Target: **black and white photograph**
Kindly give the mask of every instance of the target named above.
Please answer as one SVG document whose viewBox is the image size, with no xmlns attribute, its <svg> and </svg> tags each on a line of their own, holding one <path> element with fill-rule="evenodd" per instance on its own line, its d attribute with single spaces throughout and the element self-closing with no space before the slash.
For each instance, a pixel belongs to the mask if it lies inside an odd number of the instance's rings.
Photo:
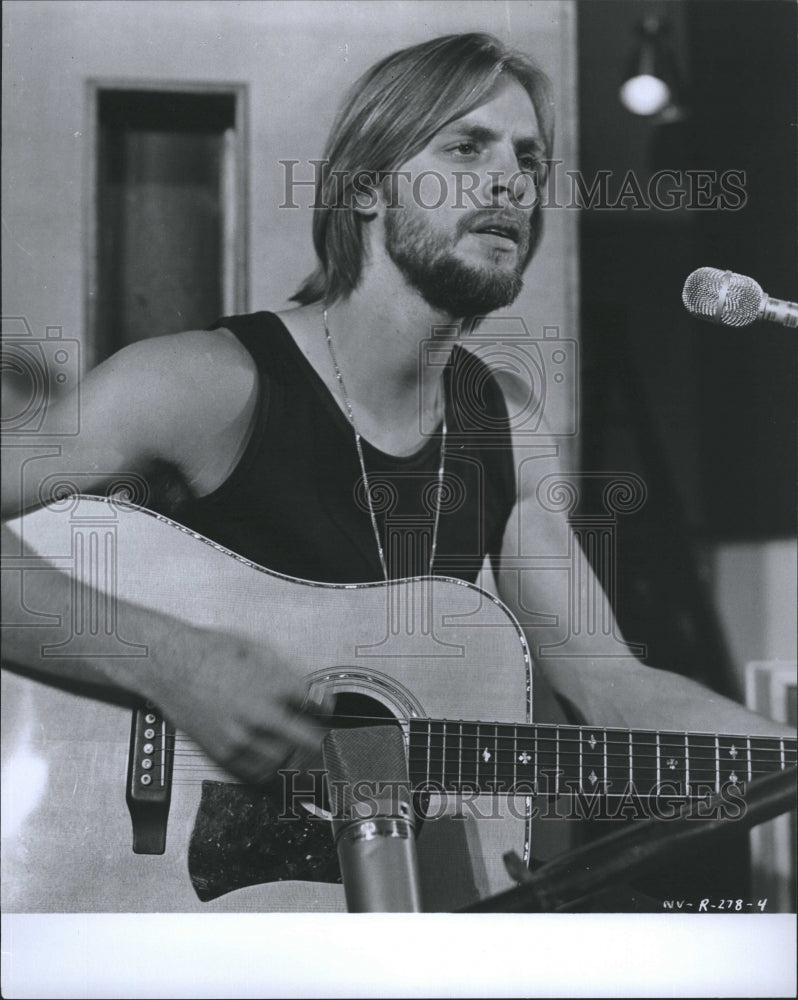
<svg viewBox="0 0 798 1000">
<path fill-rule="evenodd" d="M 2 994 L 10 998 L 795 996 L 796 956 L 798 157 L 798 4 L 782 0 L 9 0 L 3 4 L 2 135 Z"/>
</svg>

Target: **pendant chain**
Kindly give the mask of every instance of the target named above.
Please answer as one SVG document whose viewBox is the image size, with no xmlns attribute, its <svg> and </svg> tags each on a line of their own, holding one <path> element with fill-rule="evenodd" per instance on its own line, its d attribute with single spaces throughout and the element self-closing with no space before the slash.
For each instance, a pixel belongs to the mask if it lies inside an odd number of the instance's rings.
<svg viewBox="0 0 798 1000">
<path fill-rule="evenodd" d="M 365 464 L 361 442 L 361 436 L 358 430 L 350 400 L 329 332 L 327 310 L 323 312 L 325 336 L 336 377 L 353 431 L 370 518 L 381 565 L 386 582 L 390 579 L 384 550 L 381 540 L 371 494 L 371 489 Z M 443 485 L 447 428 L 444 404 L 439 464 L 437 476 L 437 494 L 435 498 L 435 510 L 428 575 L 432 575 L 436 552 L 440 509 L 443 492 Z"/>
</svg>

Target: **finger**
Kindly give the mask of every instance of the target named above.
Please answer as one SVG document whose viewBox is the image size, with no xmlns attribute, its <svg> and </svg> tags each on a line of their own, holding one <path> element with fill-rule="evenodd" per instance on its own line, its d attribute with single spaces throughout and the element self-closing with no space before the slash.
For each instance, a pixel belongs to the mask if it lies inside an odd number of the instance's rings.
<svg viewBox="0 0 798 1000">
<path fill-rule="evenodd" d="M 267 722 L 258 722 L 251 727 L 254 735 L 290 744 L 305 750 L 317 749 L 329 727 L 320 721 L 318 717 L 299 707 L 299 703 L 294 700 L 292 708 L 287 698 L 283 705 L 273 705 Z"/>
<path fill-rule="evenodd" d="M 269 741 L 244 749 L 226 761 L 225 766 L 230 772 L 240 779 L 250 784 L 262 784 L 271 780 L 281 768 L 285 768 L 287 762 L 294 752 L 294 748 L 277 741 Z"/>
</svg>

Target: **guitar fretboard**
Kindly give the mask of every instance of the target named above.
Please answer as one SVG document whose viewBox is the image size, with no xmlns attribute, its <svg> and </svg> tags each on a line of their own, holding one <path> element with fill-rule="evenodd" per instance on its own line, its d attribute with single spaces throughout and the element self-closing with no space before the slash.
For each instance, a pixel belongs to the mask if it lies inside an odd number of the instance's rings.
<svg viewBox="0 0 798 1000">
<path fill-rule="evenodd" d="M 440 720 L 414 720 L 410 722 L 409 759 L 411 786 L 450 792 L 476 792 L 504 795 L 558 795 L 570 793 L 605 796 L 650 796 L 697 799 L 720 793 L 730 785 L 743 787 L 760 776 L 796 765 L 796 740 L 771 737 L 621 730 L 590 727 L 498 724 Z"/>
</svg>

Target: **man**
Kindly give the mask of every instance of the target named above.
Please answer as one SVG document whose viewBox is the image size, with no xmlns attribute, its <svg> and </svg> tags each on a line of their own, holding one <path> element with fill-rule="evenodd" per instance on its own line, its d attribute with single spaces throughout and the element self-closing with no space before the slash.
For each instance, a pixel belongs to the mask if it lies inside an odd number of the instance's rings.
<svg viewBox="0 0 798 1000">
<path fill-rule="evenodd" d="M 548 587 L 545 573 L 516 573 L 508 559 L 519 552 L 569 552 L 570 529 L 564 515 L 541 507 L 537 486 L 558 467 L 513 427 L 509 415 L 524 409 L 527 387 L 505 375 L 489 378 L 457 342 L 460 328 L 515 299 L 540 232 L 538 187 L 553 137 L 551 105 L 546 80 L 528 61 L 483 34 L 439 38 L 385 58 L 356 84 L 332 129 L 313 222 L 319 266 L 297 293 L 298 309 L 227 319 L 217 328 L 134 343 L 89 373 L 81 386 L 81 433 L 38 467 L 42 478 L 60 472 L 96 473 L 95 491 L 105 488 L 104 476 L 133 471 L 149 480 L 152 505 L 245 556 L 290 575 L 333 582 L 357 582 L 435 572 L 473 580 L 484 556 L 491 555 L 499 594 L 523 622 L 533 611 L 567 621 L 568 607 Z M 121 634 L 150 647 L 147 659 L 99 657 L 41 661 L 36 630 L 8 630 L 6 656 L 46 675 L 111 685 L 147 697 L 232 773 L 250 782 L 266 778 L 295 747 L 319 745 L 313 720 L 294 709 L 303 694 L 296 672 L 270 651 L 228 634 L 185 625 L 161 613 L 125 603 L 118 610 Z M 603 638 L 577 639 L 568 658 L 541 655 L 549 633 L 539 626 L 527 630 L 541 676 L 584 718 L 600 726 L 780 734 L 784 729 L 689 681 L 639 664 Z M 404 561 L 392 558 L 377 488 L 386 476 L 399 497 L 408 470 L 415 470 L 437 494 L 433 525 Z M 477 388 L 500 441 L 482 452 L 469 435 L 467 414 L 455 406 L 455 387 Z M 4 476 L 5 508 L 10 515 L 40 501 L 33 485 L 19 498 L 17 469 Z M 65 578 L 40 597 L 40 605 L 66 615 L 70 598 Z M 454 511 L 445 510 L 442 494 L 450 475 L 466 492 Z M 435 336 L 437 362 L 419 362 L 421 344 Z M 482 455 L 470 480 L 459 448 Z M 462 560 L 457 545 L 476 533 L 483 541 Z M 588 573 L 577 601 L 598 586 Z M 439 363 L 441 351 L 452 357 L 448 369 Z"/>
</svg>

